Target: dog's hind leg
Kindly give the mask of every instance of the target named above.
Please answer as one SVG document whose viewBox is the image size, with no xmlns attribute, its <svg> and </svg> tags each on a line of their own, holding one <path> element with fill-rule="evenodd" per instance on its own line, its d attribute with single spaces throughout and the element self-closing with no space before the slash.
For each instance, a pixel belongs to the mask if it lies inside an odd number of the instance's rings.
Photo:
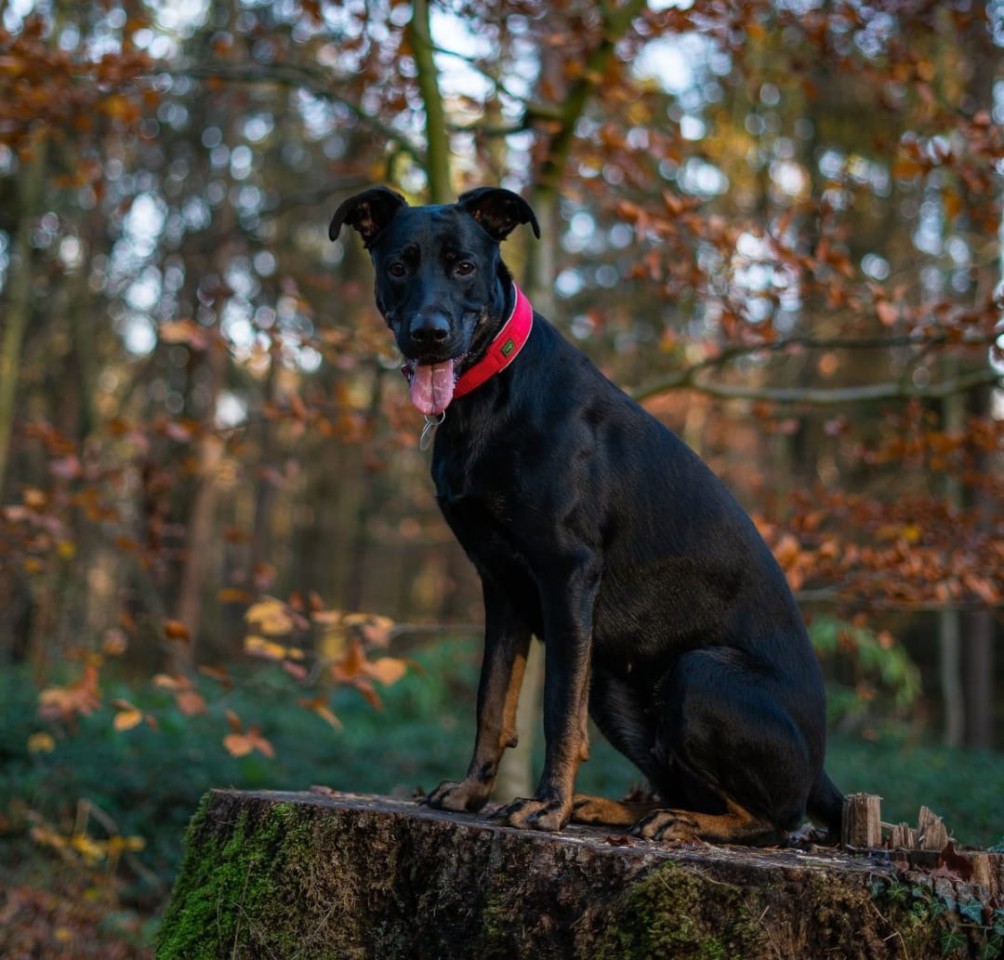
<svg viewBox="0 0 1004 960">
<path fill-rule="evenodd" d="M 655 742 L 655 729 L 643 708 L 642 701 L 632 686 L 600 669 L 594 669 L 591 678 L 589 696 L 589 712 L 597 726 L 609 742 L 636 765 L 649 779 L 660 771 L 651 752 Z M 619 800 L 579 794 L 573 799 L 572 822 L 625 827 L 633 825 L 642 817 L 661 806 L 648 789 Z"/>
<path fill-rule="evenodd" d="M 723 647 L 691 651 L 681 657 L 659 691 L 663 709 L 653 753 L 662 770 L 652 781 L 668 808 L 651 814 L 636 825 L 636 834 L 655 839 L 691 839 L 749 844 L 778 843 L 803 820 L 810 791 L 822 765 L 823 710 L 801 686 L 738 649 Z"/>
<path fill-rule="evenodd" d="M 659 801 L 652 799 L 642 799 L 638 800 L 628 799 L 617 800 L 582 794 L 576 794 L 573 801 L 571 822 L 583 824 L 593 824 L 620 827 L 630 827 L 648 814 L 659 808 Z"/>
<path fill-rule="evenodd" d="M 698 840 L 715 843 L 737 843 L 751 845 L 771 845 L 782 843 L 788 832 L 779 829 L 768 820 L 754 815 L 731 801 L 726 800 L 726 812 L 719 814 L 667 809 L 658 809 L 641 818 L 634 826 L 631 832 L 637 836 L 654 840 Z"/>
</svg>

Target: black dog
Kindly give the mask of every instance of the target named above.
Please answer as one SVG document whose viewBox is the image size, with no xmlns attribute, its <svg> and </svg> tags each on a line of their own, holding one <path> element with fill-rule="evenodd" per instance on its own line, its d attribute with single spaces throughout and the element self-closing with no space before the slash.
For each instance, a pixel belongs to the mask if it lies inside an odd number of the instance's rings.
<svg viewBox="0 0 1004 960">
<path fill-rule="evenodd" d="M 406 359 L 412 401 L 437 427 L 431 468 L 442 513 L 481 574 L 487 625 L 473 756 L 464 780 L 443 783 L 425 799 L 432 807 L 477 811 L 488 801 L 503 750 L 515 744 L 514 716 L 531 634 L 545 642 L 545 764 L 534 798 L 516 800 L 499 812 L 508 824 L 550 830 L 575 821 L 634 825 L 640 836 L 765 844 L 781 841 L 808 813 L 839 833 L 843 797 L 824 772 L 824 695 L 820 669 L 785 578 L 753 524 L 720 481 L 686 445 L 610 382 L 527 303 L 501 259 L 499 244 L 517 225 L 529 223 L 540 236 L 536 218 L 525 200 L 505 189 L 481 188 L 463 194 L 456 204 L 412 208 L 394 191 L 374 187 L 342 203 L 330 226 L 332 240 L 347 222 L 361 234 L 376 269 L 376 301 Z M 660 803 L 617 802 L 573 795 L 577 765 L 588 756 L 587 710 L 599 728 L 648 778 Z"/>
</svg>

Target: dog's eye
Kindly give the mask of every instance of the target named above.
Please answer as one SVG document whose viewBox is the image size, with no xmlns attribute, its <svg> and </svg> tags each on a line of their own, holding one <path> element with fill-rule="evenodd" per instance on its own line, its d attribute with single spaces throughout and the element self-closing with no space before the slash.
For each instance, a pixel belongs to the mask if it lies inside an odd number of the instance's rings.
<svg viewBox="0 0 1004 960">
<path fill-rule="evenodd" d="M 454 267 L 454 271 L 457 276 L 468 276 L 474 272 L 475 266 L 473 262 L 469 260 L 459 260 Z"/>
<path fill-rule="evenodd" d="M 393 261 L 387 267 L 387 272 L 389 276 L 395 279 L 401 279 L 405 277 L 407 272 L 407 269 L 403 263 L 399 261 Z"/>
</svg>

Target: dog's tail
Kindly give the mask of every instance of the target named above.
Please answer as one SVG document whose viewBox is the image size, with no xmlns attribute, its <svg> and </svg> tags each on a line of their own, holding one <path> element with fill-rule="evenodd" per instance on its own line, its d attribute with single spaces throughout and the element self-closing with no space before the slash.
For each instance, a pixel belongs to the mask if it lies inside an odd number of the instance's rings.
<svg viewBox="0 0 1004 960">
<path fill-rule="evenodd" d="M 810 791 L 807 803 L 808 815 L 826 827 L 830 838 L 835 843 L 839 843 L 842 832 L 842 816 L 844 796 L 825 772 L 821 770 Z"/>
</svg>

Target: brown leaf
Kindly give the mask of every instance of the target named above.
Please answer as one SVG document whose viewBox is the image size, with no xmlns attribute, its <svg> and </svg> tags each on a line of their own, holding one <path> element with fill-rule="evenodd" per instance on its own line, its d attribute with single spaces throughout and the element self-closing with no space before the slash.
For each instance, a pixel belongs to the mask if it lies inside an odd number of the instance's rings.
<svg viewBox="0 0 1004 960">
<path fill-rule="evenodd" d="M 959 879 L 963 881 L 969 881 L 973 874 L 973 866 L 970 860 L 956 851 L 953 842 L 949 841 L 939 855 L 938 870 L 944 868 L 953 879 Z"/>
<path fill-rule="evenodd" d="M 223 742 L 224 747 L 232 756 L 237 757 L 245 756 L 251 753 L 253 749 L 253 745 L 247 736 L 243 734 L 233 733 L 224 737 Z"/>
<path fill-rule="evenodd" d="M 172 692 L 191 688 L 191 683 L 186 676 L 172 676 L 165 674 L 158 674 L 154 676 L 152 681 L 155 688 Z"/>
<path fill-rule="evenodd" d="M 774 555 L 781 567 L 785 569 L 793 565 L 798 558 L 801 552 L 801 548 L 797 539 L 791 533 L 785 533 L 774 547 Z"/>
<path fill-rule="evenodd" d="M 407 665 L 404 660 L 390 657 L 383 657 L 368 665 L 368 673 L 384 685 L 388 686 L 398 681 L 407 671 Z"/>
<path fill-rule="evenodd" d="M 886 300 L 878 300 L 875 305 L 876 313 L 881 323 L 888 327 L 894 326 L 897 322 L 899 318 L 899 311 L 895 305 Z"/>
<path fill-rule="evenodd" d="M 244 616 L 245 622 L 252 624 L 261 632 L 269 636 L 283 636 L 293 631 L 294 624 L 286 605 L 276 598 L 266 598 L 249 607 Z"/>
<path fill-rule="evenodd" d="M 126 652 L 128 645 L 128 639 L 124 631 L 118 628 L 110 628 L 105 633 L 102 643 L 101 649 L 104 654 L 108 656 L 119 656 Z"/>
<path fill-rule="evenodd" d="M 182 621 L 168 619 L 164 621 L 164 634 L 169 639 L 188 643 L 191 640 L 190 633 L 186 625 Z"/>
<path fill-rule="evenodd" d="M 176 703 L 179 710 L 184 716 L 194 716 L 203 714 L 207 712 L 206 702 L 204 697 L 199 693 L 193 690 L 189 690 L 179 692 L 176 697 Z"/>
<path fill-rule="evenodd" d="M 343 658 L 331 667 L 331 675 L 336 682 L 351 683 L 366 675 L 368 665 L 364 656 L 362 646 L 358 640 L 353 640 Z"/>
<path fill-rule="evenodd" d="M 282 664 L 282 669 L 299 682 L 304 682 L 309 675 L 309 671 L 302 665 L 285 659 Z"/>
<path fill-rule="evenodd" d="M 243 649 L 246 654 L 274 661 L 282 661 L 287 655 L 287 647 L 282 644 L 257 635 L 249 635 L 244 640 Z"/>
<path fill-rule="evenodd" d="M 198 667 L 199 673 L 213 680 L 226 689 L 232 688 L 234 684 L 234 680 L 223 667 L 211 665 L 202 665 Z"/>
<path fill-rule="evenodd" d="M 333 727 L 339 730 L 343 729 L 341 722 L 331 709 L 325 698 L 320 696 L 312 699 L 303 699 L 298 702 L 301 706 L 314 712 Z"/>
<path fill-rule="evenodd" d="M 127 731 L 137 726 L 143 721 L 144 717 L 143 711 L 131 705 L 127 705 L 126 707 L 118 709 L 113 720 L 113 728 L 117 731 L 122 732 Z"/>
</svg>

